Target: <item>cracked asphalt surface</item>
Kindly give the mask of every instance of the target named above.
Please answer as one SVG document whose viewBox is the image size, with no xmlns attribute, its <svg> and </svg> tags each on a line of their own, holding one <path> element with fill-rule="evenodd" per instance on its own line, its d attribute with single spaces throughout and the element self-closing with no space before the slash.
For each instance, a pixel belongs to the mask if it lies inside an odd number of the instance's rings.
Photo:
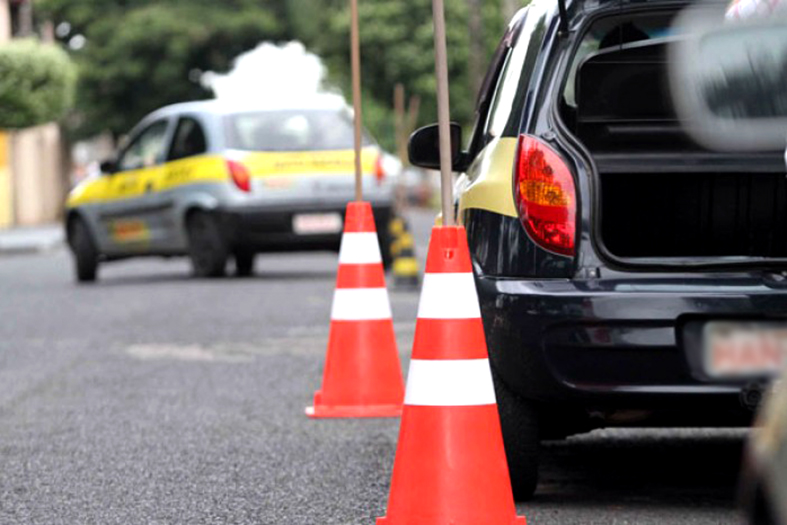
<svg viewBox="0 0 787 525">
<path fill-rule="evenodd" d="M 398 427 L 397 419 L 313 421 L 302 415 L 321 379 L 336 261 L 333 254 L 259 256 L 255 278 L 245 279 L 199 280 L 190 278 L 186 260 L 134 260 L 105 265 L 95 286 L 75 286 L 68 254 L 63 250 L 48 254 L 7 256 L 0 260 L 0 523 L 179 523 L 370 524 L 385 511 Z M 517 506 L 531 524 L 738 523 L 734 500 L 744 430 L 626 430 L 602 431 L 546 444 L 541 488 L 533 501 Z M 412 339 L 418 292 L 392 291 L 391 299 L 402 362 L 406 367 Z M 415 211 L 412 217 L 420 256 L 424 256 L 431 214 Z"/>
</svg>

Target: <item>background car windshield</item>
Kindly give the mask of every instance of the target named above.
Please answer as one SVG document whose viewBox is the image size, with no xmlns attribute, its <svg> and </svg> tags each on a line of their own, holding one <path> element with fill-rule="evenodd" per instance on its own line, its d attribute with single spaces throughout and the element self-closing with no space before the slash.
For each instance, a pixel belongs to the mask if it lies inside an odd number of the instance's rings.
<svg viewBox="0 0 787 525">
<path fill-rule="evenodd" d="M 226 122 L 227 143 L 230 148 L 253 151 L 297 151 L 353 149 L 353 126 L 350 116 L 343 112 L 327 111 L 277 111 L 246 113 L 238 114 L 227 117 Z M 366 146 L 370 141 L 364 135 L 363 142 Z"/>
<path fill-rule="evenodd" d="M 122 171 L 140 169 L 150 167 L 160 163 L 163 159 L 167 126 L 167 122 L 163 120 L 154 123 L 144 130 L 131 142 L 122 155 L 118 163 L 119 170 Z"/>
</svg>

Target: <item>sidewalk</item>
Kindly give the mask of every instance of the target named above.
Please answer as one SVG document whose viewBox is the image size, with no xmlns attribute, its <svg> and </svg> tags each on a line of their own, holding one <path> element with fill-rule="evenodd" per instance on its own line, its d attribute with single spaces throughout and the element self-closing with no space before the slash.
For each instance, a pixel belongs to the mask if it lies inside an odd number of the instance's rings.
<svg viewBox="0 0 787 525">
<path fill-rule="evenodd" d="M 7 229 L 0 229 L 0 255 L 11 254 L 32 253 L 50 251 L 59 248 L 64 244 L 65 238 L 62 224 L 56 223 L 46 225 L 31 227 L 22 227 Z"/>
</svg>

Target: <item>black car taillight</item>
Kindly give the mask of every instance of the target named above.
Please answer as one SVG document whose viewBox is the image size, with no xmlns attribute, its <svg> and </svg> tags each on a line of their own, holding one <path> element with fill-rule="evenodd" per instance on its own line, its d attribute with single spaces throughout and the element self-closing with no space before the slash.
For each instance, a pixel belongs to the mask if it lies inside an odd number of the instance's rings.
<svg viewBox="0 0 787 525">
<path fill-rule="evenodd" d="M 571 256 L 575 255 L 576 209 L 576 194 L 573 176 L 565 163 L 555 151 L 536 138 L 523 134 L 519 139 L 517 155 L 515 190 L 517 207 L 520 219 L 526 231 L 535 243 L 545 249 L 562 255 Z"/>
</svg>

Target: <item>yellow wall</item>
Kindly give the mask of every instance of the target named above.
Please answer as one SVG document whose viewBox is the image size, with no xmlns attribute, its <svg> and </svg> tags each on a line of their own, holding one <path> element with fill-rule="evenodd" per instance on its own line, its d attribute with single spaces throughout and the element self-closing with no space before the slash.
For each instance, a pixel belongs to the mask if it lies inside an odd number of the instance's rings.
<svg viewBox="0 0 787 525">
<path fill-rule="evenodd" d="M 8 150 L 8 136 L 5 132 L 0 132 L 0 228 L 6 228 L 12 225 L 13 219 L 13 195 Z"/>
</svg>

